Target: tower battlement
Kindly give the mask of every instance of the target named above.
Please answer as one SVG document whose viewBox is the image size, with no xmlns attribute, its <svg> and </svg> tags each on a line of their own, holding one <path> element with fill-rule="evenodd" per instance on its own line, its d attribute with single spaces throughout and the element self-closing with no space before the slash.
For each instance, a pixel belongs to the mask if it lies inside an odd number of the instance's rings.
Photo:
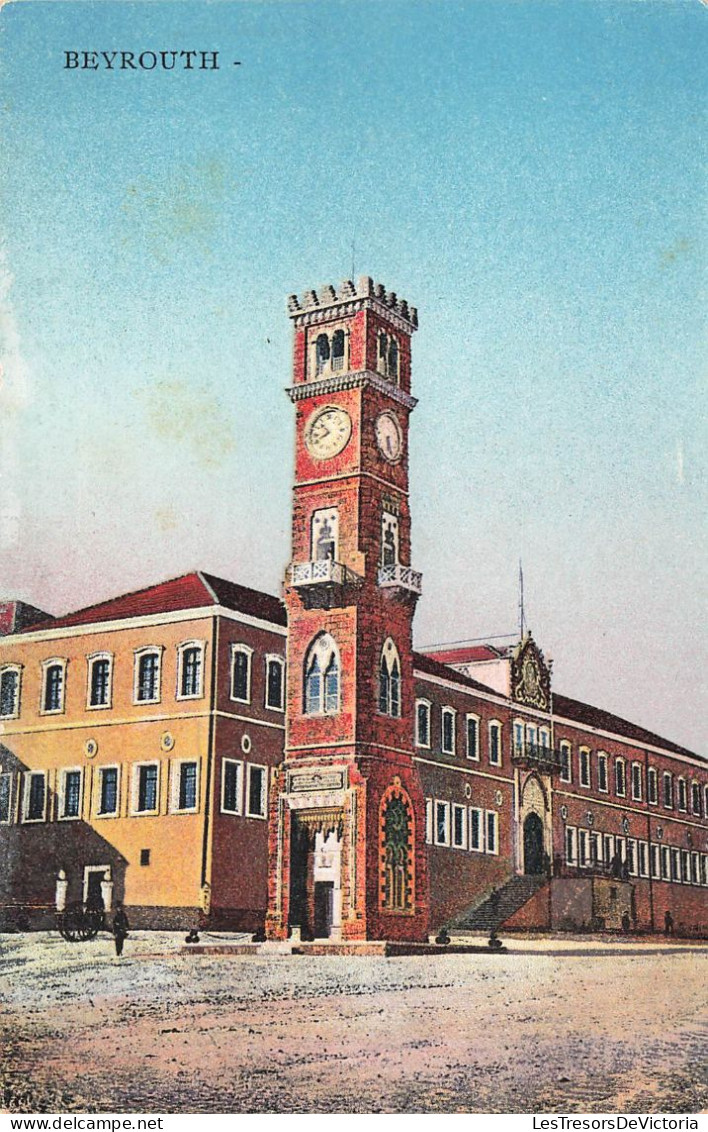
<svg viewBox="0 0 708 1132">
<path fill-rule="evenodd" d="M 306 290 L 301 296 L 293 294 L 288 297 L 288 313 L 291 318 L 313 311 L 350 303 L 359 300 L 373 300 L 406 321 L 414 331 L 418 326 L 418 312 L 416 307 L 410 306 L 406 300 L 401 298 L 393 291 L 389 291 L 380 283 L 375 283 L 371 277 L 361 275 L 356 284 L 351 280 L 344 280 L 337 289 L 329 283 L 317 289 Z"/>
</svg>

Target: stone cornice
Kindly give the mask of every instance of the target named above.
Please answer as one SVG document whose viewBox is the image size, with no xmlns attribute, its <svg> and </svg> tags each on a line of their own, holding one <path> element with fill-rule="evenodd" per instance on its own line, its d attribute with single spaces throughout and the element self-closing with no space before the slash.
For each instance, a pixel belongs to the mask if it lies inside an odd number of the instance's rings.
<svg viewBox="0 0 708 1132">
<path fill-rule="evenodd" d="M 334 375 L 318 381 L 305 382 L 285 389 L 292 403 L 311 397 L 369 386 L 383 393 L 411 411 L 417 404 L 417 399 L 380 375 L 372 371 L 366 370 Z"/>
<path fill-rule="evenodd" d="M 315 325 L 333 318 L 351 316 L 361 309 L 374 309 L 398 329 L 408 334 L 414 332 L 418 325 L 418 313 L 416 307 L 409 307 L 407 301 L 398 297 L 395 292 L 389 291 L 381 284 L 375 284 L 370 277 L 362 276 L 355 285 L 351 280 L 345 280 L 337 290 L 329 284 L 317 290 L 306 291 L 302 296 L 290 295 L 288 299 L 288 312 L 296 326 Z"/>
</svg>

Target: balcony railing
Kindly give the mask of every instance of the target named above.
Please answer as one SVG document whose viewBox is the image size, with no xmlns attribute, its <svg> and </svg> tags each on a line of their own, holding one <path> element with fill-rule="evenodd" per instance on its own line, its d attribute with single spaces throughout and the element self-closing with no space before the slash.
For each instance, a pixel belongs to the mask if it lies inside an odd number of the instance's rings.
<svg viewBox="0 0 708 1132">
<path fill-rule="evenodd" d="M 522 746 L 514 745 L 512 749 L 512 760 L 515 764 L 529 766 L 552 773 L 561 771 L 561 753 L 559 749 L 554 749 L 535 744 L 526 743 Z"/>
<path fill-rule="evenodd" d="M 409 590 L 417 594 L 422 594 L 422 574 L 409 567 L 396 563 L 391 565 L 380 566 L 378 573 L 378 586 L 383 587 L 396 587 Z"/>
<path fill-rule="evenodd" d="M 330 585 L 347 585 L 358 584 L 361 580 L 358 575 L 344 565 L 330 559 L 325 559 L 291 564 L 288 570 L 290 584 L 295 587 L 303 586 Z"/>
</svg>

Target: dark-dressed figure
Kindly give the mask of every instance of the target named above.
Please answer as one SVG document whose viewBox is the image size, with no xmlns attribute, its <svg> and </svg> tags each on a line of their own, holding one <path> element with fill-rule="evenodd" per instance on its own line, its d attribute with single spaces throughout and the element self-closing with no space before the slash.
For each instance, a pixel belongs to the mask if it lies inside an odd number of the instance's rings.
<svg viewBox="0 0 708 1132">
<path fill-rule="evenodd" d="M 126 913 L 121 903 L 117 903 L 116 910 L 113 919 L 113 932 L 115 943 L 116 955 L 120 956 L 122 953 L 124 941 L 128 934 L 129 929 L 129 925 Z"/>
</svg>

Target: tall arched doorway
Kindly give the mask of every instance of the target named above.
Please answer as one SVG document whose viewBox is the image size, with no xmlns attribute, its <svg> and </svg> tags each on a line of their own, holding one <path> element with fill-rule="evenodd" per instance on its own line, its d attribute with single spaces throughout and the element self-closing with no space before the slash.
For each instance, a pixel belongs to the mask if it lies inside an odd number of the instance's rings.
<svg viewBox="0 0 708 1132">
<path fill-rule="evenodd" d="M 543 824 L 541 819 L 535 812 L 531 812 L 524 821 L 523 831 L 524 839 L 524 873 L 528 875 L 538 875 L 544 872 L 544 857 Z"/>
</svg>

